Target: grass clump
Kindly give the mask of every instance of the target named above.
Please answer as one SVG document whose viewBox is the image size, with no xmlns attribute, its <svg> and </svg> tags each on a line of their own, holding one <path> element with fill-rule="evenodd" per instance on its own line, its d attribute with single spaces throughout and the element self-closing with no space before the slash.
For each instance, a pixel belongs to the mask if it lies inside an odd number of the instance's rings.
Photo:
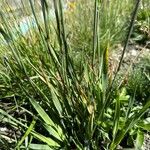
<svg viewBox="0 0 150 150">
<path fill-rule="evenodd" d="M 102 10 L 99 14 L 98 20 L 99 19 L 101 23 L 98 26 L 98 32 L 101 42 L 100 41 L 100 45 L 104 50 L 107 44 L 112 48 L 115 44 L 123 42 L 125 38 L 126 33 L 128 26 L 127 22 L 128 22 L 130 18 L 129 18 L 131 11 L 133 7 L 133 1 L 124 1 L 120 2 L 119 0 L 117 1 L 110 1 L 104 2 L 106 1 L 101 1 L 100 8 Z M 93 26 L 92 28 L 94 15 L 93 13 L 94 9 L 94 3 L 89 0 L 85 2 L 85 1 L 81 0 L 77 0 L 76 2 L 75 0 L 75 6 L 72 10 L 71 12 L 66 11 L 66 23 L 68 34 L 67 34 L 69 42 L 71 45 L 76 51 L 79 50 L 87 51 L 90 55 L 92 53 L 91 50 L 93 38 L 92 39 L 93 30 Z"/>
<path fill-rule="evenodd" d="M 113 27 L 110 23 L 112 18 L 111 14 L 115 16 L 121 11 L 117 10 L 123 5 L 118 1 L 115 5 L 111 4 L 105 4 L 104 1 L 95 0 L 95 2 L 88 2 L 93 6 L 91 10 L 94 12 L 91 18 L 89 26 L 91 31 L 89 31 L 90 38 L 89 43 L 85 40 L 86 46 L 79 35 L 79 40 L 75 34 L 76 30 L 71 29 L 71 34 L 75 36 L 75 46 L 72 38 L 67 38 L 70 28 L 65 17 L 62 2 L 61 0 L 53 1 L 55 20 L 51 21 L 49 18 L 50 13 L 47 1 L 45 0 L 40 1 L 43 18 L 43 22 L 40 22 L 32 0 L 29 1 L 36 25 L 36 29 L 29 31 L 29 38 L 18 33 L 19 39 L 14 39 L 12 35 L 11 26 L 8 26 L 6 19 L 1 15 L 3 22 L 1 33 L 8 46 L 6 46 L 10 52 L 6 53 L 6 57 L 2 56 L 2 66 L 0 82 L 2 91 L 2 98 L 4 101 L 8 100 L 12 105 L 13 111 L 8 111 L 1 108 L 0 113 L 3 123 L 8 124 L 14 129 L 20 129 L 20 136 L 14 139 L 14 148 L 19 149 L 37 149 L 38 146 L 41 149 L 91 149 L 108 149 L 112 150 L 116 149 L 118 145 L 123 145 L 121 143 L 126 140 L 126 136 L 133 130 L 142 128 L 136 125 L 148 109 L 150 105 L 149 101 L 138 109 L 134 110 L 134 104 L 135 94 L 128 95 L 126 91 L 126 87 L 117 87 L 113 89 L 116 77 L 122 63 L 123 56 L 129 41 L 140 0 L 134 6 L 130 24 L 124 48 L 117 72 L 115 73 L 113 80 L 108 77 L 108 53 L 113 43 L 113 38 L 115 33 L 121 36 L 118 24 L 116 26 L 115 30 L 111 31 Z M 10 92 L 14 95 L 6 97 L 7 87 L 11 89 Z M 87 51 L 83 51 L 87 46 L 92 56 Z M 86 29 L 86 24 L 84 24 L 80 29 Z M 135 134 L 134 140 L 140 134 Z M 137 144 L 142 139 L 137 138 Z M 111 7 L 106 11 L 107 5 Z M 103 10 L 105 13 L 101 20 Z M 106 18 L 110 19 L 108 24 Z M 79 43 L 79 50 L 77 46 L 78 41 Z M 142 145 L 138 144 L 136 146 L 140 147 Z M 134 142 L 130 146 L 134 146 Z M 105 25 L 106 28 L 101 28 Z M 106 13 L 108 11 L 110 14 Z M 24 115 L 19 115 L 21 113 Z"/>
</svg>

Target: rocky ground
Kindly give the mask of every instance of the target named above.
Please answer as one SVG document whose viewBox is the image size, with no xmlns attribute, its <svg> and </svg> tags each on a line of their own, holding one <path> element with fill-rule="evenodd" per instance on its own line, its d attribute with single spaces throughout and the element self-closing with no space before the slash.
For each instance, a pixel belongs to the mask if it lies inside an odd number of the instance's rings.
<svg viewBox="0 0 150 150">
<path fill-rule="evenodd" d="M 120 69 L 126 71 L 130 71 L 130 67 L 133 66 L 139 65 L 137 64 L 144 59 L 149 59 L 149 63 L 150 61 L 150 41 L 145 45 L 139 45 L 134 43 L 130 43 L 127 48 L 123 58 L 122 64 Z M 117 68 L 122 54 L 123 48 L 123 46 L 121 45 L 117 45 L 115 49 L 116 49 L 115 51 L 111 51 L 110 54 L 110 61 L 109 59 L 110 66 L 110 70 L 114 73 L 115 73 Z"/>
</svg>

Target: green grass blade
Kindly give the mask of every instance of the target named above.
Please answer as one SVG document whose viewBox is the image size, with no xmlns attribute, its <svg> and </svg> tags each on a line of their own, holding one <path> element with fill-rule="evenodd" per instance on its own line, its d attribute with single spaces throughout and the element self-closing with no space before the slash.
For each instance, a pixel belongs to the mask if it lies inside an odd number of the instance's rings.
<svg viewBox="0 0 150 150">
<path fill-rule="evenodd" d="M 18 149 L 20 147 L 28 135 L 30 134 L 34 127 L 36 122 L 37 121 L 33 120 L 25 133 L 22 137 L 20 141 L 18 142 L 17 147 Z"/>
<path fill-rule="evenodd" d="M 30 99 L 30 101 L 33 106 L 40 116 L 44 121 L 45 123 L 51 127 L 52 127 L 51 132 L 51 133 L 55 138 L 60 140 L 61 142 L 62 138 L 61 140 L 62 136 L 62 132 L 61 128 L 52 121 L 48 115 L 44 110 L 34 99 Z"/>
<path fill-rule="evenodd" d="M 27 147 L 31 150 L 53 150 L 53 148 L 50 148 L 48 145 L 44 144 L 31 144 Z M 22 149 L 25 149 L 25 147 L 23 146 L 19 147 Z"/>
<path fill-rule="evenodd" d="M 32 132 L 32 136 L 33 135 L 38 139 L 43 142 L 52 147 L 56 147 L 55 148 L 57 147 L 58 149 L 59 145 L 59 144 L 52 139 L 42 135 L 43 134 L 35 133 L 37 132 Z"/>
<path fill-rule="evenodd" d="M 144 132 L 143 132 L 139 130 L 138 129 L 137 136 L 135 145 L 135 149 L 137 150 L 141 150 L 144 140 Z"/>
<path fill-rule="evenodd" d="M 119 96 L 116 100 L 115 113 L 114 119 L 113 132 L 113 138 L 114 140 L 118 131 L 119 122 L 120 114 L 120 101 Z"/>
</svg>

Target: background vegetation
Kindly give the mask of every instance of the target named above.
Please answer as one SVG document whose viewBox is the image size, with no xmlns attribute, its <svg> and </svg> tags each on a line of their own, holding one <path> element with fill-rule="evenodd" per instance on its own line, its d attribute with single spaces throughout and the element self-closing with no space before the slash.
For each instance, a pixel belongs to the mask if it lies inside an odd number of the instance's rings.
<svg viewBox="0 0 150 150">
<path fill-rule="evenodd" d="M 149 109 L 150 105 L 150 76 L 149 57 L 145 56 L 135 63 L 131 62 L 127 72 L 123 65 L 123 61 L 124 53 L 131 43 L 135 44 L 140 43 L 144 50 L 148 47 L 150 23 L 149 7 L 150 3 L 146 0 L 140 1 L 122 0 L 100 1 L 82 0 L 70 1 L 66 2 L 61 0 L 56 1 L 52 0 L 52 6 L 45 0 L 39 1 L 38 6 L 34 4 L 34 0 L 29 0 L 27 8 L 22 1 L 21 13 L 29 12 L 28 16 L 22 29 L 21 19 L 7 3 L 0 12 L 1 23 L 0 28 L 1 37 L 0 54 L 1 58 L 0 65 L 0 117 L 1 121 L 0 130 L 0 141 L 1 149 L 38 149 L 42 150 L 67 149 L 91 150 L 104 149 L 112 150 L 117 149 L 130 148 L 141 149 L 144 142 L 144 135 L 148 133 L 150 129 Z M 123 48 L 117 66 L 111 66 L 111 52 L 116 53 L 117 45 L 121 44 Z M 7 13 L 8 17 L 5 17 L 9 7 L 9 13 Z M 27 26 L 27 31 L 22 33 Z"/>
</svg>

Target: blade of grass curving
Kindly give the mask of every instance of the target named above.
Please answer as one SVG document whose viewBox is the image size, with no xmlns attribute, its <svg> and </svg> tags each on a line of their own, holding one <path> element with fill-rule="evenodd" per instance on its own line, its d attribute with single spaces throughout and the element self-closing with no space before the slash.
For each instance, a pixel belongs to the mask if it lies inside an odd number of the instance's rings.
<svg viewBox="0 0 150 150">
<path fill-rule="evenodd" d="M 48 146 L 55 148 L 53 149 L 59 148 L 60 145 L 52 139 L 42 135 L 43 134 L 35 133 L 37 132 L 32 132 L 32 136 L 33 134 L 36 138 L 45 143 L 49 145 Z"/>
<path fill-rule="evenodd" d="M 61 141 L 63 138 L 63 136 L 61 128 L 52 121 L 48 115 L 38 103 L 32 98 L 28 92 L 23 86 L 24 85 L 20 85 L 20 88 L 24 90 L 24 91 L 27 95 L 29 99 L 29 100 L 35 109 L 41 117 L 45 122 L 47 125 L 51 127 L 51 135 L 55 137 L 57 139 Z M 33 80 L 28 80 L 30 84 L 33 88 L 36 94 L 38 94 L 38 96 L 40 96 L 41 99 L 44 93 L 38 88 L 36 84 L 33 84 L 35 83 L 31 81 Z M 39 89 L 38 90 L 38 92 L 37 92 L 35 88 Z M 45 98 L 45 96 L 47 101 L 47 97 L 44 95 L 44 99 Z M 39 91 L 40 93 L 40 94 L 38 93 Z"/>
<path fill-rule="evenodd" d="M 58 139 L 56 139 L 53 135 L 52 137 L 51 131 L 51 127 L 48 125 L 44 123 L 42 123 L 43 127 L 47 130 L 47 133 L 49 133 L 49 138 L 50 138 L 57 143 L 57 144 L 62 145 L 62 142 L 64 145 L 64 143 L 68 143 L 68 141 L 66 142 L 65 139 L 66 141 L 66 136 L 68 136 L 64 134 L 63 136 L 65 137 L 63 141 L 61 141 Z"/>
<path fill-rule="evenodd" d="M 31 99 L 29 99 L 31 103 L 40 116 L 45 122 L 46 124 L 52 127 L 51 134 L 57 139 L 61 141 L 62 141 L 63 135 L 62 137 L 63 134 L 61 128 L 52 121 L 48 115 L 44 110 L 35 100 L 30 98 Z"/>
<path fill-rule="evenodd" d="M 33 120 L 25 133 L 21 139 L 18 143 L 16 147 L 17 148 L 19 148 L 22 144 L 26 138 L 31 132 L 33 129 L 36 123 L 36 122 L 33 118 Z"/>
</svg>

